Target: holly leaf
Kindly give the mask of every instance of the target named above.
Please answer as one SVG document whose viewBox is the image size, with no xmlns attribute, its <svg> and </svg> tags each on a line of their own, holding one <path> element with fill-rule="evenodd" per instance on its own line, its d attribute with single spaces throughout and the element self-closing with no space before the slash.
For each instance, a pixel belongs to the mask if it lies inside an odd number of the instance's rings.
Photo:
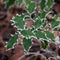
<svg viewBox="0 0 60 60">
<path fill-rule="evenodd" d="M 53 28 L 59 25 L 60 23 L 60 22 L 56 20 L 59 18 L 60 18 L 60 14 L 58 14 L 54 16 L 51 22 L 51 27 Z"/>
<path fill-rule="evenodd" d="M 45 16 L 47 12 L 44 11 L 42 12 L 38 15 L 40 18 L 41 19 L 45 18 Z"/>
<path fill-rule="evenodd" d="M 56 18 L 60 17 L 60 13 L 59 13 L 53 17 L 55 18 L 53 19 L 58 19 Z"/>
<path fill-rule="evenodd" d="M 7 8 L 8 8 L 14 4 L 15 0 L 8 0 L 7 4 Z"/>
<path fill-rule="evenodd" d="M 48 8 L 50 8 L 52 6 L 53 2 L 53 0 L 48 0 L 47 3 Z"/>
<path fill-rule="evenodd" d="M 29 4 L 27 8 L 28 12 L 31 13 L 35 10 L 35 2 L 34 4 L 33 2 Z"/>
<path fill-rule="evenodd" d="M 23 15 L 16 15 L 14 19 L 13 18 L 14 23 L 18 29 L 24 29 L 24 24 L 25 24 L 23 20 L 23 19 L 25 15 L 21 14 Z"/>
<path fill-rule="evenodd" d="M 43 31 L 46 33 L 47 38 L 51 39 L 53 41 L 54 40 L 54 36 L 52 32 L 47 31 Z"/>
<path fill-rule="evenodd" d="M 7 45 L 7 49 L 8 49 L 12 48 L 15 43 L 17 42 L 18 36 L 16 33 L 8 42 Z"/>
<path fill-rule="evenodd" d="M 34 32 L 36 37 L 39 38 L 47 39 L 46 38 L 45 33 L 42 31 L 41 31 L 38 30 Z"/>
<path fill-rule="evenodd" d="M 45 4 L 46 0 L 41 0 L 40 5 L 41 10 L 44 10 L 45 6 Z"/>
<path fill-rule="evenodd" d="M 43 47 L 44 49 L 47 48 L 48 44 L 49 43 L 45 40 L 41 42 L 42 49 Z"/>
<path fill-rule="evenodd" d="M 16 3 L 16 4 L 20 5 L 22 2 L 22 0 L 17 0 Z"/>
<path fill-rule="evenodd" d="M 30 36 L 34 36 L 33 32 L 32 31 L 28 29 L 25 29 L 21 31 L 21 34 L 26 37 Z"/>
<path fill-rule="evenodd" d="M 28 51 L 32 44 L 32 43 L 31 39 L 28 39 L 24 38 L 23 41 L 23 45 L 25 50 Z"/>
<path fill-rule="evenodd" d="M 60 22 L 56 21 L 57 20 L 52 20 L 51 25 L 52 28 L 54 28 L 54 27 L 59 25 L 60 23 Z"/>
<path fill-rule="evenodd" d="M 31 0 L 25 0 L 27 5 L 31 3 Z"/>
<path fill-rule="evenodd" d="M 44 27 L 45 29 L 46 23 L 45 21 L 42 25 L 43 29 Z"/>
<path fill-rule="evenodd" d="M 36 29 L 41 26 L 41 21 L 40 20 L 36 20 L 34 24 L 34 26 Z"/>
</svg>

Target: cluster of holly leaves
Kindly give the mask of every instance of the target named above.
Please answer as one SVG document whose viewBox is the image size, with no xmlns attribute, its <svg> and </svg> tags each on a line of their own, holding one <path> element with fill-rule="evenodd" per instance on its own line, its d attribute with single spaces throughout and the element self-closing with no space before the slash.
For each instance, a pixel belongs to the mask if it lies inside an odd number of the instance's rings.
<svg viewBox="0 0 60 60">
<path fill-rule="evenodd" d="M 23 35 L 24 38 L 22 42 L 25 50 L 28 51 L 32 44 L 31 36 L 32 37 L 33 36 L 37 38 L 38 39 L 45 41 L 54 41 L 55 37 L 54 37 L 53 33 L 45 29 L 44 29 L 47 24 L 45 21 L 46 21 L 45 17 L 48 12 L 47 10 L 46 12 L 47 7 L 49 11 L 50 9 L 51 8 L 53 4 L 53 0 L 40 0 L 39 7 L 41 10 L 41 11 L 36 17 L 35 15 L 34 21 L 34 25 L 31 31 L 30 29 L 29 29 L 25 27 L 25 22 L 27 18 L 27 17 L 31 18 L 31 16 L 26 14 L 25 12 L 25 14 L 17 15 L 12 19 L 12 24 L 15 25 L 18 30 L 19 33 L 12 36 L 12 38 L 8 41 L 7 45 L 7 49 L 8 49 L 12 48 L 15 43 L 17 42 L 18 38 L 19 35 L 20 34 Z M 38 4 L 38 0 L 30 0 L 25 0 L 26 5 L 26 9 L 29 13 L 30 14 L 34 12 L 35 10 L 36 5 L 36 1 L 37 1 Z M 55 15 L 52 20 L 51 24 L 51 28 L 53 28 L 59 25 L 60 22 L 57 22 L 56 19 L 58 17 L 60 17 L 60 14 L 56 15 Z M 7 3 L 7 8 L 8 8 L 14 4 L 15 2 L 15 0 L 9 0 Z M 41 46 L 42 44 L 42 48 L 46 48 L 48 44 L 48 42 L 42 42 Z M 23 0 L 17 0 L 17 4 L 21 5 L 19 4 L 21 4 Z M 38 30 L 38 28 L 41 28 L 41 30 Z M 26 19 L 25 20 L 25 18 L 26 18 Z"/>
</svg>

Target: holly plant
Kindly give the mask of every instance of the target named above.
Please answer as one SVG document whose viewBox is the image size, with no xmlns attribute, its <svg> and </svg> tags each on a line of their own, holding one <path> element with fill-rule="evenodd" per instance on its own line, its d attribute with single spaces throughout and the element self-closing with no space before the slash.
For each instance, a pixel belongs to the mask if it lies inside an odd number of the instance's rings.
<svg viewBox="0 0 60 60">
<path fill-rule="evenodd" d="M 56 21 L 57 17 L 60 17 L 60 14 L 54 15 L 52 18 L 50 23 L 47 22 L 47 20 L 46 16 L 48 15 L 49 11 L 50 10 L 51 10 L 53 4 L 53 0 L 46 0 L 48 1 L 44 0 L 38 0 L 40 1 L 36 0 L 37 1 L 31 0 L 24 0 L 25 4 L 26 3 L 25 9 L 27 12 L 28 13 L 23 13 L 19 15 L 20 14 L 16 14 L 16 16 L 14 16 L 14 17 L 11 22 L 12 22 L 12 26 L 13 25 L 18 29 L 16 30 L 19 32 L 14 35 L 12 37 L 8 42 L 7 45 L 7 49 L 13 48 L 14 44 L 17 43 L 18 39 L 18 36 L 21 35 L 24 37 L 22 41 L 25 51 L 29 51 L 29 49 L 33 43 L 31 38 L 34 37 L 38 38 L 36 39 L 43 41 L 41 42 L 42 44 L 41 45 L 43 46 L 41 47 L 45 49 L 48 45 L 47 41 L 48 42 L 49 41 L 53 41 L 54 43 L 55 39 L 54 34 L 53 34 L 55 27 L 59 26 L 60 24 L 60 22 Z M 32 28 L 31 29 L 26 26 L 26 21 L 28 21 L 29 20 L 33 22 Z M 7 7 L 8 9 L 10 5 L 11 6 L 15 1 L 16 0 L 12 0 L 8 2 Z M 24 1 L 23 0 L 19 0 L 17 1 L 19 5 L 20 4 Z M 31 16 L 31 14 L 34 13 L 35 11 L 35 15 L 33 19 Z M 49 30 L 48 31 L 47 26 L 49 26 L 51 30 Z M 39 12 L 37 9 L 37 8 L 39 8 Z M 36 9 L 38 12 L 37 14 Z M 11 2 L 10 4 L 8 3 Z M 48 7 L 48 11 L 47 9 Z M 59 32 L 59 29 L 58 30 Z"/>
</svg>

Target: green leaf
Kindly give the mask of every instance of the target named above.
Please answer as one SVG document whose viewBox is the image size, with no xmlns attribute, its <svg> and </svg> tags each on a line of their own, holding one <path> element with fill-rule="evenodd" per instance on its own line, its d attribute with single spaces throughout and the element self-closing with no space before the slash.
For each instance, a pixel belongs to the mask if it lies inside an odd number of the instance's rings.
<svg viewBox="0 0 60 60">
<path fill-rule="evenodd" d="M 46 0 L 41 0 L 40 5 L 41 10 L 44 10 L 45 6 Z"/>
<path fill-rule="evenodd" d="M 28 12 L 31 13 L 35 10 L 35 3 L 30 3 L 27 8 Z"/>
<path fill-rule="evenodd" d="M 22 0 L 17 0 L 16 3 L 16 4 L 20 5 L 22 2 Z"/>
<path fill-rule="evenodd" d="M 30 16 L 25 16 L 24 19 L 27 20 L 25 19 L 30 19 Z"/>
<path fill-rule="evenodd" d="M 45 15 L 48 13 L 44 11 L 43 11 L 40 16 L 42 20 L 42 18 L 45 18 Z"/>
<path fill-rule="evenodd" d="M 44 49 L 47 48 L 48 44 L 48 42 L 44 40 L 44 41 L 41 42 L 42 49 L 43 47 Z"/>
<path fill-rule="evenodd" d="M 18 36 L 16 33 L 8 42 L 7 45 L 7 49 L 12 48 L 15 43 L 17 42 Z"/>
<path fill-rule="evenodd" d="M 7 8 L 8 8 L 12 5 L 14 4 L 15 0 L 8 0 L 7 4 Z"/>
<path fill-rule="evenodd" d="M 33 2 L 30 1 L 32 0 L 26 0 L 26 5 L 28 6 L 26 6 L 29 13 L 32 13 L 34 11 L 35 7 L 35 3 Z"/>
<path fill-rule="evenodd" d="M 28 51 L 32 44 L 32 43 L 31 39 L 28 39 L 24 38 L 23 41 L 23 45 L 25 50 Z"/>
<path fill-rule="evenodd" d="M 40 20 L 36 20 L 34 24 L 34 27 L 37 28 L 41 26 L 42 22 Z"/>
<path fill-rule="evenodd" d="M 59 22 L 55 20 L 54 19 L 51 23 L 51 27 L 54 28 L 54 27 L 59 25 L 60 23 L 60 22 Z"/>
<path fill-rule="evenodd" d="M 27 5 L 31 3 L 31 0 L 25 0 Z"/>
<path fill-rule="evenodd" d="M 44 29 L 46 25 L 46 22 L 45 21 L 42 25 Z"/>
<path fill-rule="evenodd" d="M 53 41 L 54 40 L 54 36 L 52 32 L 46 31 L 45 32 L 47 37 Z"/>
<path fill-rule="evenodd" d="M 36 37 L 39 38 L 47 39 L 46 38 L 45 33 L 42 31 L 38 31 L 40 30 L 34 32 Z"/>
<path fill-rule="evenodd" d="M 50 8 L 52 6 L 53 2 L 53 0 L 48 0 L 47 3 L 48 8 Z"/>
<path fill-rule="evenodd" d="M 45 18 L 45 16 L 47 12 L 44 11 L 38 14 L 38 15 L 40 18 L 41 19 Z"/>
<path fill-rule="evenodd" d="M 27 29 L 24 30 L 23 31 L 22 29 L 21 34 L 26 37 L 30 36 L 34 36 L 33 32 L 31 30 Z"/>
<path fill-rule="evenodd" d="M 51 22 L 51 27 L 54 28 L 54 27 L 59 25 L 60 23 L 59 21 L 56 21 L 59 16 L 60 19 L 60 14 L 58 14 L 54 16 Z"/>
<path fill-rule="evenodd" d="M 53 18 L 55 21 L 59 16 L 60 18 L 60 13 L 56 14 Z"/>
<path fill-rule="evenodd" d="M 23 19 L 25 15 L 17 15 L 17 17 L 16 15 L 14 19 L 13 19 L 17 28 L 22 29 L 24 29 L 24 24 L 25 24 L 23 20 Z"/>
</svg>

